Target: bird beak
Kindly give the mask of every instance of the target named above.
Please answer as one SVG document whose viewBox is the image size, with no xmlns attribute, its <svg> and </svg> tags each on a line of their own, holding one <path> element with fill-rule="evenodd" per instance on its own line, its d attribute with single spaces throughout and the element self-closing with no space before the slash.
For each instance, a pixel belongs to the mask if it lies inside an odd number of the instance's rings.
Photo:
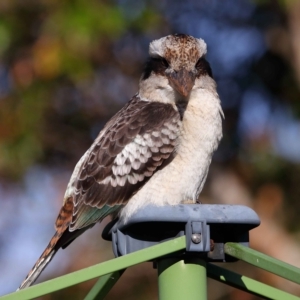
<svg viewBox="0 0 300 300">
<path fill-rule="evenodd" d="M 181 95 L 186 98 L 190 93 L 191 90 L 194 85 L 195 79 L 195 74 L 192 72 L 182 68 L 178 71 L 175 71 L 169 74 L 168 73 L 168 78 L 172 87 Z"/>
</svg>

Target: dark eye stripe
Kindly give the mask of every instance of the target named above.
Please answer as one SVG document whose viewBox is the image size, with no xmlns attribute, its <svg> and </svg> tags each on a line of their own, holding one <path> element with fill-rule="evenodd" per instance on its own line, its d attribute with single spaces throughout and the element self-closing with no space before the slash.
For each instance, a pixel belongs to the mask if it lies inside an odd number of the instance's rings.
<svg viewBox="0 0 300 300">
<path fill-rule="evenodd" d="M 195 66 L 198 72 L 197 77 L 203 76 L 204 75 L 208 75 L 213 78 L 212 70 L 208 61 L 203 57 L 199 59 Z"/>
<path fill-rule="evenodd" d="M 164 67 L 168 68 L 169 67 L 169 63 L 168 62 L 165 58 L 161 57 L 156 57 L 158 58 L 153 58 L 151 59 L 157 63 L 161 63 Z"/>
<path fill-rule="evenodd" d="M 147 62 L 145 66 L 143 75 L 142 80 L 144 80 L 148 78 L 153 71 L 156 74 L 163 75 L 165 74 L 165 70 L 169 67 L 167 60 L 161 57 L 154 57 L 156 58 L 150 57 Z"/>
</svg>

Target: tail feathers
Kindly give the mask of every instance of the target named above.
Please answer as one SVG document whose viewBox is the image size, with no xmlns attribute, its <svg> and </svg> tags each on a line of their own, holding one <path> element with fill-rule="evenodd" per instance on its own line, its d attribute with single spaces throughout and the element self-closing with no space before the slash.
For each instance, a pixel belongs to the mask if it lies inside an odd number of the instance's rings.
<svg viewBox="0 0 300 300">
<path fill-rule="evenodd" d="M 68 198 L 63 205 L 57 218 L 56 225 L 56 231 L 54 235 L 46 248 L 32 269 L 28 274 L 25 279 L 20 286 L 18 290 L 28 287 L 34 283 L 37 279 L 41 273 L 51 260 L 54 256 L 58 249 L 64 245 L 64 243 L 69 242 L 69 240 L 65 241 L 64 236 L 68 237 L 68 233 L 72 239 L 72 234 L 67 229 L 72 219 L 73 202 L 72 198 Z"/>
<path fill-rule="evenodd" d="M 60 231 L 56 231 L 54 235 L 50 241 L 48 245 L 40 257 L 37 261 L 34 266 L 28 274 L 25 279 L 20 286 L 18 290 L 28 287 L 34 283 L 41 273 L 51 260 L 60 247 L 61 246 L 57 245 L 64 232 L 66 228 L 66 226 L 59 228 L 62 230 Z"/>
<path fill-rule="evenodd" d="M 37 279 L 41 273 L 48 264 L 52 259 L 57 251 L 58 250 L 53 249 L 45 255 L 44 256 L 42 255 L 38 261 L 36 263 L 32 269 L 28 274 L 25 279 L 22 283 L 18 289 L 19 290 L 23 289 L 32 285 Z"/>
<path fill-rule="evenodd" d="M 66 228 L 66 226 L 59 228 L 61 229 L 60 231 L 56 231 L 54 235 L 50 241 L 48 245 L 40 257 L 37 261 L 34 266 L 28 274 L 25 279 L 20 286 L 18 290 L 28 287 L 34 283 L 41 273 L 51 260 L 57 251 L 60 247 L 57 244 L 62 236 Z"/>
</svg>

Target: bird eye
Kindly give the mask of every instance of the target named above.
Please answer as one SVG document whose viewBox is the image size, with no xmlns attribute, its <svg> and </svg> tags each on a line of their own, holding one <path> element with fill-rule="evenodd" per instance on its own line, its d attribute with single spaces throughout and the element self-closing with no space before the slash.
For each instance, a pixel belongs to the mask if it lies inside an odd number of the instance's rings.
<svg viewBox="0 0 300 300">
<path fill-rule="evenodd" d="M 195 66 L 197 70 L 198 69 L 201 68 L 202 65 L 205 59 L 202 57 L 197 61 L 197 62 Z"/>
<path fill-rule="evenodd" d="M 165 58 L 161 58 L 161 62 L 167 69 L 169 67 L 169 63 L 168 62 Z"/>
<path fill-rule="evenodd" d="M 198 74 L 207 75 L 208 75 L 213 78 L 212 70 L 211 69 L 210 65 L 205 58 L 206 57 L 201 57 L 197 62 L 195 66 L 198 72 Z"/>
<path fill-rule="evenodd" d="M 165 58 L 161 57 L 157 57 L 153 59 L 155 60 L 155 61 L 160 64 L 165 68 L 168 68 L 169 67 L 169 63 L 168 62 Z"/>
</svg>

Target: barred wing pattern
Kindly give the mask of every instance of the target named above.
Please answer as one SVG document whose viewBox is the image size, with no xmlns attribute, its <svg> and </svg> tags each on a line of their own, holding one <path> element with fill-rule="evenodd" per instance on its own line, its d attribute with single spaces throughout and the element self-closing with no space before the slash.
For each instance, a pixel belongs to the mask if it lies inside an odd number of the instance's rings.
<svg viewBox="0 0 300 300">
<path fill-rule="evenodd" d="M 27 287 L 34 283 L 44 269 L 54 256 L 58 249 L 67 247 L 75 238 L 106 216 L 118 210 L 147 182 L 154 172 L 161 168 L 171 161 L 175 154 L 181 120 L 178 111 L 172 105 L 155 102 L 142 101 L 137 95 L 108 122 L 91 147 L 81 159 L 75 169 L 68 187 L 65 200 L 55 223 L 56 231 L 46 248 L 18 289 Z"/>
<path fill-rule="evenodd" d="M 69 227 L 70 232 L 88 226 L 102 219 L 107 215 L 120 208 L 144 185 L 154 172 L 161 168 L 174 157 L 179 129 L 181 123 L 179 113 L 171 104 L 143 101 L 136 95 L 126 106 L 109 121 L 92 146 L 80 169 L 74 184 L 73 200 L 74 204 L 72 221 Z"/>
</svg>

